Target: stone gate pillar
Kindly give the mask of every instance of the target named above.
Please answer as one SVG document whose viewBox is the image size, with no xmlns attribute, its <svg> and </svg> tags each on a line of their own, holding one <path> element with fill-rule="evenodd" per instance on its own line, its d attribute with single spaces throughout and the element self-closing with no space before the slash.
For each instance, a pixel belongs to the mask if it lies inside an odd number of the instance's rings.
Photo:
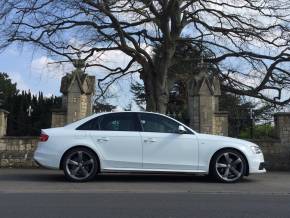
<svg viewBox="0 0 290 218">
<path fill-rule="evenodd" d="M 0 110 L 0 137 L 2 137 L 6 135 L 7 127 L 7 119 L 9 112 L 5 110 L 1 109 Z"/>
<path fill-rule="evenodd" d="M 290 147 L 290 112 L 279 112 L 274 115 L 275 129 L 277 135 L 280 139 L 282 144 L 286 145 Z"/>
<path fill-rule="evenodd" d="M 88 116 L 92 114 L 93 100 L 93 96 L 95 92 L 95 80 L 96 80 L 95 76 L 91 76 L 85 73 L 83 69 L 85 66 L 85 62 L 82 60 L 75 60 L 73 63 L 76 69 L 71 73 L 66 75 L 62 78 L 60 91 L 62 94 L 62 107 L 58 109 L 54 109 L 52 112 L 52 127 L 60 127 L 78 120 Z"/>
<path fill-rule="evenodd" d="M 228 136 L 228 131 L 229 127 L 228 120 L 229 119 L 228 117 L 229 113 L 226 111 L 219 111 L 215 113 L 213 125 L 213 134 L 217 135 Z"/>
<path fill-rule="evenodd" d="M 212 134 L 228 136 L 228 113 L 224 111 L 219 111 L 219 97 L 221 96 L 220 83 L 218 78 L 208 76 L 205 72 L 204 76 L 197 81 L 189 81 L 187 85 L 189 87 L 188 92 L 188 109 L 190 120 L 190 127 L 199 132 L 204 133 Z"/>
</svg>

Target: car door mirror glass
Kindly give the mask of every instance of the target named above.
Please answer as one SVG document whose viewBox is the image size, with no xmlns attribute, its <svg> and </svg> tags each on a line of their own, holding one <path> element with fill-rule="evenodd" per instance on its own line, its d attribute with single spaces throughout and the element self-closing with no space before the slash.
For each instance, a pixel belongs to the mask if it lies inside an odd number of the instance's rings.
<svg viewBox="0 0 290 218">
<path fill-rule="evenodd" d="M 187 132 L 185 128 L 181 125 L 179 125 L 178 128 L 178 133 L 183 134 Z"/>
</svg>

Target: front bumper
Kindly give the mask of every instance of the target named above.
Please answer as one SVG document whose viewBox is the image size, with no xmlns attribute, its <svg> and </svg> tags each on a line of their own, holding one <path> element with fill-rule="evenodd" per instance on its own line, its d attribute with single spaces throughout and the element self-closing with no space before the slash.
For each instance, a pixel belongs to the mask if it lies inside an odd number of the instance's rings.
<svg viewBox="0 0 290 218">
<path fill-rule="evenodd" d="M 248 159 L 249 163 L 249 170 L 250 174 L 255 173 L 265 173 L 266 171 L 265 166 L 266 168 L 266 164 L 265 163 L 263 154 L 261 154 L 263 153 L 252 156 Z"/>
<path fill-rule="evenodd" d="M 267 164 L 265 162 L 261 162 L 259 166 L 259 170 L 267 169 L 266 168 Z"/>
</svg>

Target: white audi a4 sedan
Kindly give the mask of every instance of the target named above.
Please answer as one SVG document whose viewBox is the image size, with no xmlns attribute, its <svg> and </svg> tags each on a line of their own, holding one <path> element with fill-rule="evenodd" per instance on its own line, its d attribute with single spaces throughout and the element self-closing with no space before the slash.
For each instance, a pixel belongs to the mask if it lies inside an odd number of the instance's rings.
<svg viewBox="0 0 290 218">
<path fill-rule="evenodd" d="M 180 173 L 207 174 L 213 177 L 219 181 L 229 183 L 238 181 L 252 173 L 262 173 L 266 172 L 264 165 L 264 158 L 261 149 L 256 144 L 243 140 L 227 137 L 197 133 L 180 122 L 162 114 L 147 112 L 111 112 L 96 114 L 81 120 L 60 128 L 54 128 L 42 130 L 39 143 L 34 155 L 34 160 L 40 165 L 49 168 L 63 170 L 66 178 L 70 181 L 79 182 L 83 182 L 91 180 L 99 173 L 108 172 L 137 172 Z"/>
</svg>

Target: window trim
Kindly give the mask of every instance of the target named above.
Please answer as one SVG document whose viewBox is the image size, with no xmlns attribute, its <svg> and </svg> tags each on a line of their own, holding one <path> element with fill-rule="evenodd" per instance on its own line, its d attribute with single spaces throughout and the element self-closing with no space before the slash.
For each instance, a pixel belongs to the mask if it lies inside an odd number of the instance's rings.
<svg viewBox="0 0 290 218">
<path fill-rule="evenodd" d="M 112 130 L 101 130 L 100 127 L 100 121 L 102 120 L 104 116 L 108 116 L 116 114 L 130 114 L 133 116 L 135 124 L 136 124 L 136 131 L 118 131 L 121 132 L 145 132 L 143 126 L 141 122 L 141 114 L 147 114 L 152 115 L 161 116 L 165 118 L 169 119 L 177 123 L 185 128 L 188 132 L 183 134 L 195 135 L 195 132 L 188 127 L 184 124 L 172 118 L 162 114 L 153 113 L 141 112 L 113 112 L 115 113 L 110 113 L 102 114 L 91 119 L 81 124 L 75 128 L 75 130 L 80 131 L 114 131 Z M 98 125 L 97 123 L 98 129 L 96 130 L 84 130 L 78 129 L 82 126 L 96 119 L 97 119 Z M 151 132 L 149 133 L 154 133 L 173 134 L 180 134 L 178 133 L 174 133 L 156 132 Z"/>
</svg>

